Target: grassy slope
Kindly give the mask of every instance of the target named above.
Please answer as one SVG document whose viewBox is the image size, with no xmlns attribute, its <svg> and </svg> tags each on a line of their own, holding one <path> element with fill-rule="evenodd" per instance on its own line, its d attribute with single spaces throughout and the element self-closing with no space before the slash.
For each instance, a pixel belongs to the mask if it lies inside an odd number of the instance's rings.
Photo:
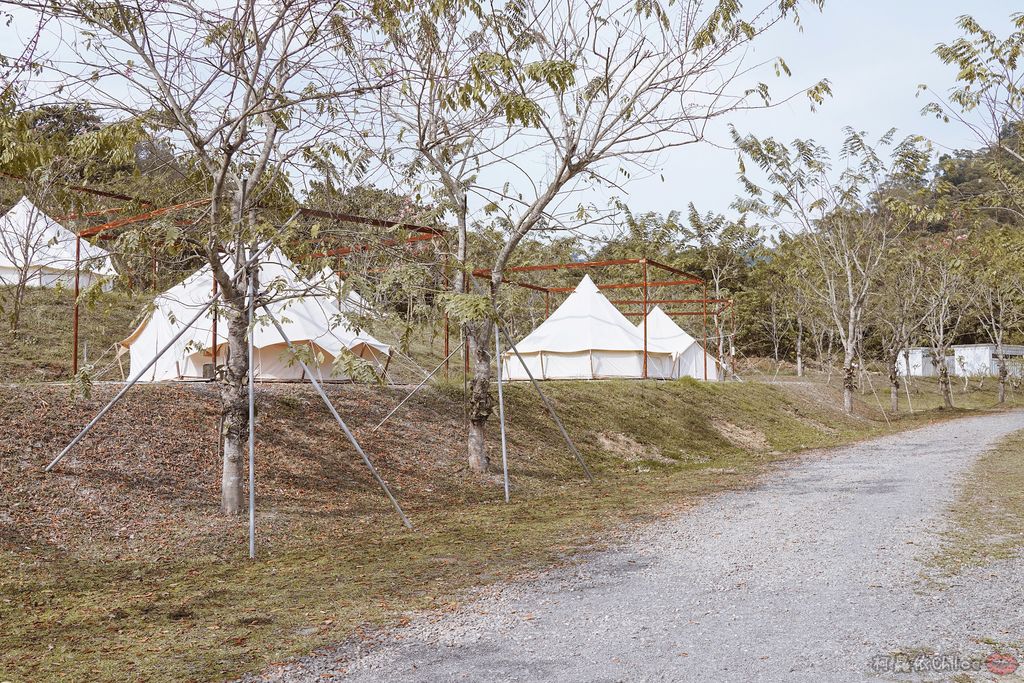
<svg viewBox="0 0 1024 683">
<path fill-rule="evenodd" d="M 588 486 L 529 387 L 517 384 L 508 391 L 513 504 L 504 505 L 498 476 L 469 477 L 462 462 L 461 382 L 427 389 L 378 432 L 371 429 L 401 398 L 401 391 L 354 386 L 331 386 L 336 403 L 401 499 L 417 530 L 404 531 L 314 395 L 306 387 L 276 386 L 261 389 L 259 441 L 259 562 L 245 560 L 245 521 L 217 515 L 218 465 L 215 449 L 216 397 L 207 385 L 145 387 L 131 394 L 55 474 L 43 476 L 38 470 L 116 388 L 99 386 L 91 400 L 75 404 L 64 389 L 40 386 L 0 389 L 0 621 L 0 680 L 205 680 L 235 674 L 348 637 L 356 630 L 394 623 L 404 610 L 448 606 L 465 589 L 542 568 L 610 540 L 618 525 L 676 511 L 709 493 L 747 485 L 767 466 L 801 449 L 838 444 L 890 429 L 865 405 L 854 418 L 837 414 L 835 391 L 816 383 L 708 385 L 684 381 L 548 383 L 544 384 L 599 479 Z M 892 426 L 899 429 L 936 418 L 936 412 L 921 412 Z M 992 404 L 991 392 L 975 392 L 974 404 Z"/>
<path fill-rule="evenodd" d="M 71 374 L 73 293 L 69 290 L 33 289 L 28 292 L 17 336 L 11 333 L 6 319 L 0 326 L 0 383 L 68 380 Z M 80 307 L 80 345 L 83 361 L 95 364 L 97 369 L 106 368 L 100 379 L 119 379 L 121 375 L 110 347 L 130 334 L 150 297 L 113 292 L 101 295 L 94 305 Z M 0 297 L 6 303 L 7 292 L 3 292 Z"/>
</svg>

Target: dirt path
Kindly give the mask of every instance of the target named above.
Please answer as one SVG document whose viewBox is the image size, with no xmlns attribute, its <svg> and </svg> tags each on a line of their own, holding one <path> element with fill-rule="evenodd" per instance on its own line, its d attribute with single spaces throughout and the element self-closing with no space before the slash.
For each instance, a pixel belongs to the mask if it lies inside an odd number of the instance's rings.
<svg viewBox="0 0 1024 683">
<path fill-rule="evenodd" d="M 1011 561 L 962 575 L 954 584 L 939 589 L 922 578 L 960 475 L 1000 436 L 1024 427 L 1024 414 L 1014 412 L 953 421 L 809 457 L 774 474 L 756 489 L 717 496 L 690 513 L 645 531 L 624 548 L 600 554 L 572 570 L 557 572 L 539 582 L 505 587 L 449 616 L 418 619 L 383 645 L 361 655 L 350 650 L 318 654 L 270 674 L 271 680 L 320 681 L 322 674 L 348 672 L 350 681 L 797 681 L 849 681 L 902 678 L 882 671 L 896 652 L 911 655 L 936 652 L 962 657 L 937 666 L 982 667 L 981 679 L 993 676 L 982 661 L 995 650 L 1024 641 L 1023 562 Z M 930 677 L 948 680 L 952 672 Z"/>
</svg>

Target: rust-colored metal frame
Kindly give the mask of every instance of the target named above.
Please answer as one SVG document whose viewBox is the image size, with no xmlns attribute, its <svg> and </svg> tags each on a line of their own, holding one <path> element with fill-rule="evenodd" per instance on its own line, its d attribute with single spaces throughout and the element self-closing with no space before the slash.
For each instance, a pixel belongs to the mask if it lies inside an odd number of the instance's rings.
<svg viewBox="0 0 1024 683">
<path fill-rule="evenodd" d="M 702 310 L 691 312 L 666 312 L 670 315 L 702 315 L 704 332 L 703 344 L 704 364 L 704 380 L 708 380 L 708 360 L 707 351 L 708 329 L 708 304 L 726 301 L 707 298 L 707 284 L 705 280 L 691 273 L 648 258 L 618 259 L 508 267 L 502 272 L 507 274 L 518 273 L 548 272 L 562 270 L 579 270 L 631 265 L 640 265 L 642 278 L 640 282 L 624 282 L 597 284 L 599 290 L 641 289 L 644 298 L 635 300 L 611 300 L 612 304 L 627 305 L 643 305 L 643 313 L 626 313 L 626 315 L 643 315 L 643 378 L 648 378 L 648 341 L 647 318 L 651 304 L 659 303 L 688 304 L 702 304 Z M 685 285 L 700 285 L 703 291 L 703 299 L 650 299 L 649 292 L 652 287 L 684 286 Z M 566 293 L 574 291 L 574 287 L 547 287 L 505 278 L 508 284 L 544 293 L 546 314 L 550 315 L 550 294 L 555 293 Z M 658 269 L 680 277 L 676 279 L 655 281 L 649 280 L 649 267 Z M 476 269 L 472 276 L 479 278 L 491 278 L 490 269 Z"/>
<path fill-rule="evenodd" d="M 80 290 L 81 239 L 102 236 L 129 225 L 149 220 L 180 211 L 210 205 L 210 199 L 202 199 L 149 210 L 142 213 L 123 217 L 95 226 L 76 231 L 74 291 L 72 330 L 72 375 L 78 373 L 80 312 L 78 301 Z M 443 229 L 389 220 L 365 217 L 351 214 L 327 211 L 308 207 L 299 207 L 298 214 L 371 226 L 388 228 L 397 227 L 418 233 L 415 237 L 402 240 L 388 240 L 380 245 L 363 244 L 331 250 L 310 256 L 343 256 L 376 248 L 436 239 L 448 233 Z M 144 206 L 152 206 L 151 203 L 132 197 L 73 185 L 70 189 L 100 196 L 136 202 Z M 212 362 L 216 368 L 218 316 L 214 309 L 212 325 Z M 80 217 L 90 217 L 123 211 L 123 206 L 111 209 L 84 213 Z M 446 319 L 445 351 L 447 356 L 448 339 Z M 213 293 L 217 293 L 217 284 L 214 280 Z"/>
</svg>

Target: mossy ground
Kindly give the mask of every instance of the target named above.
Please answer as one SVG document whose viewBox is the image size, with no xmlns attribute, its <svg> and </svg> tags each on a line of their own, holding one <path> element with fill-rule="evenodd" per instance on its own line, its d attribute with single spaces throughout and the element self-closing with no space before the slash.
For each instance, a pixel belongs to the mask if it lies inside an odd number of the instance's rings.
<svg viewBox="0 0 1024 683">
<path fill-rule="evenodd" d="M 976 462 L 961 485 L 958 497 L 949 514 L 949 527 L 943 534 L 940 552 L 933 559 L 933 563 L 945 577 L 955 576 L 966 569 L 985 566 L 998 561 L 1020 556 L 1024 549 L 1024 431 L 1019 431 L 1003 439 Z"/>
<path fill-rule="evenodd" d="M 71 333 L 74 296 L 70 289 L 33 289 L 28 290 L 17 333 L 12 333 L 8 318 L 0 321 L 0 382 L 45 382 L 71 379 L 73 338 Z M 92 303 L 80 305 L 80 325 L 79 340 L 81 365 L 94 364 L 99 379 L 121 379 L 121 372 L 113 349 L 114 344 L 130 334 L 152 296 L 145 294 L 128 294 L 115 291 L 104 293 Z M 10 288 L 0 286 L 0 302 L 9 309 Z M 123 364 L 127 372 L 127 359 Z"/>
</svg>

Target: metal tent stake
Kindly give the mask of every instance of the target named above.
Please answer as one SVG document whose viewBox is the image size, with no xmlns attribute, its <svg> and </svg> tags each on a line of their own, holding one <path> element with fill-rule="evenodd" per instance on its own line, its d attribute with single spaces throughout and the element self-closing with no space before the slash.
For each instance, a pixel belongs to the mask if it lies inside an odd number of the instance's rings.
<svg viewBox="0 0 1024 683">
<path fill-rule="evenodd" d="M 412 529 L 411 523 L 387 485 L 365 453 L 353 434 L 339 414 L 314 374 L 301 358 L 283 329 L 265 303 L 262 307 L 286 344 L 294 359 L 298 362 L 338 424 L 394 507 L 406 527 Z"/>
<path fill-rule="evenodd" d="M 581 466 L 588 480 L 593 482 L 593 476 L 582 456 L 577 449 L 574 443 L 570 437 L 552 405 L 542 391 L 538 383 L 531 372 L 508 334 L 502 326 L 498 325 L 499 332 L 505 337 L 507 343 L 522 365 L 534 387 L 559 430 L 561 434 L 574 456 Z"/>
<path fill-rule="evenodd" d="M 503 478 L 505 501 L 507 504 L 510 500 L 509 479 L 505 418 L 503 394 L 502 381 L 502 363 L 500 339 L 500 334 L 497 323 L 495 325 L 495 343 L 498 393 L 502 459 Z"/>
<path fill-rule="evenodd" d="M 60 453 L 43 471 L 50 472 L 66 455 L 74 446 L 78 444 L 99 421 L 142 377 L 178 340 L 214 303 L 217 297 L 212 297 L 198 312 L 135 376 L 131 378 L 128 382 Z"/>
<path fill-rule="evenodd" d="M 398 404 L 370 431 L 376 432 L 389 419 L 420 389 L 438 372 L 442 366 L 446 367 L 451 356 L 458 352 L 462 348 L 461 342 L 458 347 L 449 353 L 441 363 L 437 366 Z"/>
</svg>

